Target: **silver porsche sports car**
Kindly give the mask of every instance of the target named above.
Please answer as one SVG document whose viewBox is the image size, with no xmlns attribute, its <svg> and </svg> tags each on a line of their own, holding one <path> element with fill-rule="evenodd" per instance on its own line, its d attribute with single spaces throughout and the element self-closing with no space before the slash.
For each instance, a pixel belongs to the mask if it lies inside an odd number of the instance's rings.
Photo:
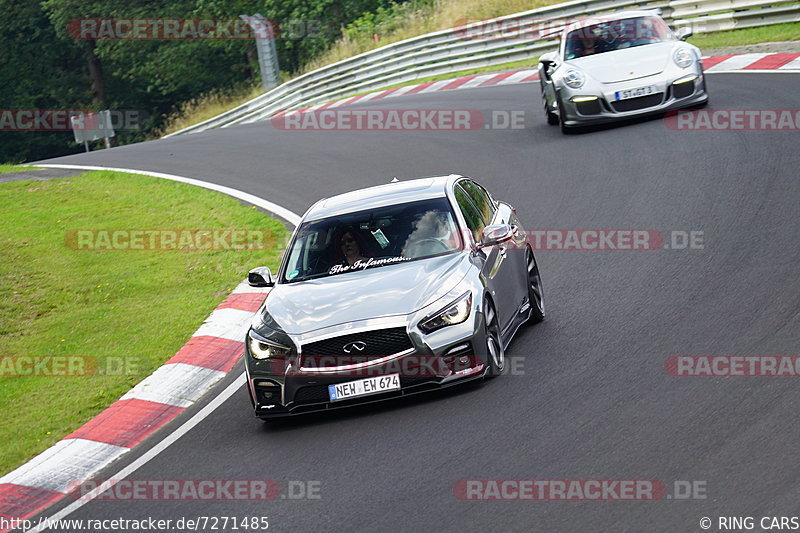
<svg viewBox="0 0 800 533">
<path fill-rule="evenodd" d="M 562 33 L 558 51 L 543 54 L 538 62 L 543 105 L 549 125 L 559 124 L 566 134 L 570 128 L 608 122 L 642 114 L 657 113 L 680 108 L 704 105 L 708 101 L 699 48 L 683 41 L 692 34 L 687 28 L 674 33 L 655 11 L 628 11 L 578 20 L 566 26 Z"/>
<path fill-rule="evenodd" d="M 253 286 L 273 286 L 245 338 L 247 389 L 257 417 L 265 419 L 395 398 L 500 374 L 506 366 L 505 349 L 520 326 L 545 318 L 540 271 L 513 207 L 495 200 L 480 184 L 464 176 L 453 175 L 386 184 L 321 200 L 308 209 L 295 231 L 278 272 L 274 276 L 266 266 L 253 269 L 247 278 Z"/>
</svg>

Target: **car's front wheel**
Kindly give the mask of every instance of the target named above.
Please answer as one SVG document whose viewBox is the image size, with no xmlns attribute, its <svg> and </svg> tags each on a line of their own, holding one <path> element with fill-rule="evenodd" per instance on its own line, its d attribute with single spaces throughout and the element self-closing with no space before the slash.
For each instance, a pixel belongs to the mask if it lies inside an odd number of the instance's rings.
<svg viewBox="0 0 800 533">
<path fill-rule="evenodd" d="M 551 111 L 547 98 L 543 92 L 542 96 L 544 111 L 546 115 L 548 125 L 559 125 L 559 116 Z"/>
<path fill-rule="evenodd" d="M 558 116 L 558 123 L 563 134 L 569 134 L 573 132 L 573 129 L 565 125 L 565 118 L 566 120 L 565 114 L 564 107 L 559 97 L 555 97 L 557 98 Z"/>
<path fill-rule="evenodd" d="M 541 322 L 545 316 L 545 310 L 543 296 L 542 282 L 538 267 L 532 250 L 528 249 L 526 253 L 526 262 L 529 303 L 531 307 L 531 312 L 527 323 L 531 324 Z"/>
<path fill-rule="evenodd" d="M 501 340 L 499 325 L 494 307 L 488 297 L 484 302 L 484 318 L 486 353 L 486 361 L 488 366 L 487 377 L 495 377 L 500 375 L 505 368 L 505 355 Z"/>
</svg>

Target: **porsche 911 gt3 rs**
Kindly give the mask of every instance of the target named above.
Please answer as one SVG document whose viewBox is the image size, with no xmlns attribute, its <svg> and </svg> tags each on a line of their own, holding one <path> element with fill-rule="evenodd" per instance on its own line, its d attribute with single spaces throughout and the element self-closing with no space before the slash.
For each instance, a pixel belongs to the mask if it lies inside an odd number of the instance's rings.
<svg viewBox="0 0 800 533">
<path fill-rule="evenodd" d="M 582 126 L 604 123 L 635 116 L 706 104 L 708 100 L 700 49 L 683 41 L 692 34 L 687 29 L 674 33 L 655 11 L 628 11 L 578 20 L 566 26 L 561 35 L 559 50 L 541 55 L 538 66 L 543 107 L 549 124 L 560 125 L 563 132 Z"/>
</svg>

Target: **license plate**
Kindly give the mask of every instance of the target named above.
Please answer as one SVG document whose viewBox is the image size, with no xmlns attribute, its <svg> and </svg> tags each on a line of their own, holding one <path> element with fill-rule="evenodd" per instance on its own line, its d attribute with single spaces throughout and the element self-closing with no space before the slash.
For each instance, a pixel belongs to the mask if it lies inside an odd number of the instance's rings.
<svg viewBox="0 0 800 533">
<path fill-rule="evenodd" d="M 328 386 L 330 399 L 332 401 L 336 401 L 385 392 L 400 389 L 399 373 L 389 375 L 372 377 Z"/>
<path fill-rule="evenodd" d="M 620 91 L 615 92 L 615 98 L 617 101 L 640 97 L 655 93 L 656 91 L 656 87 L 651 85 L 649 86 L 642 87 Z"/>
</svg>

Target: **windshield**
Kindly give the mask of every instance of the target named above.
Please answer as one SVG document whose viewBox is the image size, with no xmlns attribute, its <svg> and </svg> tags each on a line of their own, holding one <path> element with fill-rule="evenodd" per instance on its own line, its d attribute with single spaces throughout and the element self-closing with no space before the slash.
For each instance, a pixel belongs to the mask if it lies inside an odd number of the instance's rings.
<svg viewBox="0 0 800 533">
<path fill-rule="evenodd" d="M 461 241 L 448 199 L 438 198 L 389 206 L 303 223 L 296 233 L 284 272 L 283 282 L 292 282 L 395 264 L 450 253 L 461 248 Z"/>
<path fill-rule="evenodd" d="M 666 41 L 674 39 L 662 18 L 650 16 L 648 17 L 638 17 L 602 22 L 585 26 L 568 33 L 565 46 L 565 59 L 568 60 L 601 53 Z"/>
</svg>

